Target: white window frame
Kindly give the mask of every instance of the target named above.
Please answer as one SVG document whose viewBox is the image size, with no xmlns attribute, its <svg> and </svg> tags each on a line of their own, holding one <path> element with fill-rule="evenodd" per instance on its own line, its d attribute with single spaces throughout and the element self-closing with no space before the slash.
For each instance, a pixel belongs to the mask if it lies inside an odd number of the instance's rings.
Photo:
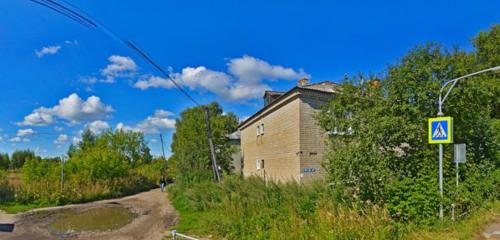
<svg viewBox="0 0 500 240">
<path fill-rule="evenodd" d="M 256 162 L 256 168 L 257 170 L 261 170 L 265 168 L 265 163 L 264 159 L 258 159 Z"/>
<path fill-rule="evenodd" d="M 256 135 L 257 137 L 263 135 L 264 135 L 264 123 L 260 123 L 262 124 L 258 124 L 256 130 Z"/>
</svg>

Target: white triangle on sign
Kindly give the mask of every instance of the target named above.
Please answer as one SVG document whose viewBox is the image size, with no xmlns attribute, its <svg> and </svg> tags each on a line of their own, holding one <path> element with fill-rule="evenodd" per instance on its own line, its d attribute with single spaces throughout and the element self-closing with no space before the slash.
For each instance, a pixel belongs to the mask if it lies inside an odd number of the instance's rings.
<svg viewBox="0 0 500 240">
<path fill-rule="evenodd" d="M 447 135 L 444 129 L 441 124 L 441 122 L 438 122 L 438 124 L 436 128 L 433 133 L 432 137 L 435 138 L 446 138 L 447 136 Z"/>
</svg>

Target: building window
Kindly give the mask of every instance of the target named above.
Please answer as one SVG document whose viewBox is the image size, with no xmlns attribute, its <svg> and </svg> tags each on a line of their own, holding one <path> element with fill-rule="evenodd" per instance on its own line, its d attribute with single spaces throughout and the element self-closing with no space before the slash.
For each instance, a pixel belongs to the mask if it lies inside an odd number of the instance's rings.
<svg viewBox="0 0 500 240">
<path fill-rule="evenodd" d="M 263 159 L 258 159 L 260 160 L 257 160 L 256 164 L 257 166 L 256 165 L 257 170 L 265 169 L 264 168 L 264 161 Z"/>
<path fill-rule="evenodd" d="M 256 135 L 259 136 L 264 135 L 264 125 L 263 123 L 258 125 L 257 124 Z"/>
</svg>

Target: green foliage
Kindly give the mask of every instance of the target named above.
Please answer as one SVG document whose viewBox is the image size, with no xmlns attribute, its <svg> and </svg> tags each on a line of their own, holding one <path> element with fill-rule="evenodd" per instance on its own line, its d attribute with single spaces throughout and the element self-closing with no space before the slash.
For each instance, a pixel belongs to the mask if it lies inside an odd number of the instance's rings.
<svg viewBox="0 0 500 240">
<path fill-rule="evenodd" d="M 436 187 L 437 177 L 423 176 L 416 178 L 404 178 L 391 185 L 388 194 L 388 205 L 389 211 L 394 218 L 401 221 L 431 224 L 436 215 L 439 202 L 438 188 Z"/>
<path fill-rule="evenodd" d="M 29 159 L 37 158 L 37 157 L 33 151 L 27 150 L 17 150 L 13 152 L 10 161 L 10 168 L 13 169 L 18 169 L 22 168 L 25 162 Z"/>
<path fill-rule="evenodd" d="M 0 153 L 0 170 L 7 170 L 9 168 L 10 164 L 10 159 L 8 154 L 4 154 Z"/>
<path fill-rule="evenodd" d="M 161 157 L 160 157 L 153 160 L 149 163 L 147 164 L 143 164 L 134 169 L 134 172 L 146 178 L 150 181 L 155 183 L 159 186 L 159 180 L 161 176 L 167 176 L 168 168 L 169 170 L 170 160 L 166 160 Z"/>
<path fill-rule="evenodd" d="M 8 181 L 7 174 L 7 172 L 3 170 L 0 169 L 0 203 L 8 202 L 13 200 L 14 196 L 14 192 Z"/>
<path fill-rule="evenodd" d="M 391 222 L 390 218 L 386 210 L 374 205 L 362 207 L 356 205 L 344 203 L 337 191 L 333 188 L 322 182 L 306 186 L 295 183 L 282 184 L 276 183 L 267 183 L 258 178 L 243 179 L 235 176 L 227 176 L 221 184 L 217 184 L 211 181 L 205 181 L 190 185 L 178 184 L 173 185 L 168 189 L 174 205 L 181 215 L 180 225 L 176 226 L 177 231 L 203 235 L 210 235 L 223 239 L 386 239 L 397 234 L 389 226 Z"/>
<path fill-rule="evenodd" d="M 447 239 L 451 240 L 472 239 L 481 239 L 485 226 L 493 223 L 498 220 L 498 215 L 500 212 L 500 201 L 495 201 L 493 202 L 488 202 L 484 208 L 480 209 L 461 221 L 460 222 L 452 221 L 445 221 L 430 227 L 420 227 L 411 229 L 405 237 L 405 239 L 414 240 L 424 240 Z"/>
<path fill-rule="evenodd" d="M 82 134 L 82 141 L 78 145 L 70 148 L 70 158 L 67 164 L 68 173 L 73 176 L 75 181 L 88 181 L 93 182 L 103 180 L 111 180 L 117 178 L 128 176 L 130 170 L 135 166 L 139 166 L 151 162 L 152 157 L 145 141 L 142 133 L 127 131 L 107 131 L 98 136 L 96 136 L 88 130 Z"/>
<path fill-rule="evenodd" d="M 166 171 L 166 163 L 163 159 L 152 161 L 150 151 L 145 142 L 143 134 L 135 132 L 115 131 L 117 132 L 108 131 L 96 136 L 88 130 L 83 133 L 82 142 L 75 146 L 71 146 L 68 152 L 70 157 L 64 164 L 64 189 L 61 189 L 61 158 L 42 159 L 38 157 L 27 158 L 22 168 L 23 178 L 23 184 L 15 190 L 15 202 L 8 203 L 5 207 L 16 206 L 20 203 L 29 206 L 43 206 L 59 204 L 83 202 L 112 197 L 116 197 L 135 193 L 149 189 L 155 186 L 159 176 Z"/>
<path fill-rule="evenodd" d="M 317 115 L 318 123 L 330 134 L 329 141 L 330 147 L 325 165 L 330 180 L 336 185 L 345 189 L 344 196 L 348 198 L 387 203 L 391 214 L 394 218 L 406 222 L 429 224 L 435 219 L 439 200 L 437 193 L 437 147 L 427 143 L 427 118 L 436 116 L 436 103 L 441 84 L 447 80 L 489 67 L 498 65 L 498 47 L 500 43 L 500 27 L 496 26 L 489 32 L 480 34 L 475 41 L 476 50 L 472 52 L 465 52 L 458 49 L 448 50 L 437 44 L 430 44 L 413 49 L 396 64 L 389 67 L 379 86 L 361 75 L 353 78 L 341 86 L 342 91 Z M 498 173 L 495 169 L 499 161 L 498 129 L 495 124 L 498 110 L 499 78 L 494 75 L 484 74 L 458 83 L 444 104 L 443 111 L 454 118 L 454 142 L 467 144 L 468 163 L 461 166 L 460 173 L 461 189 L 454 188 L 454 166 L 451 162 L 452 145 L 445 146 L 444 165 L 445 181 L 445 205 L 449 206 L 454 199 L 457 203 L 459 215 L 466 214 L 481 205 L 487 200 L 498 198 Z"/>
<path fill-rule="evenodd" d="M 222 109 L 216 102 L 205 106 L 189 108 L 182 112 L 180 117 L 176 122 L 176 131 L 173 136 L 172 149 L 176 170 L 178 180 L 190 182 L 213 178 L 212 166 L 210 156 L 210 151 L 207 137 L 207 130 L 205 122 L 205 110 L 208 109 L 213 137 L 213 141 L 216 151 L 218 164 L 224 171 L 228 172 L 231 168 L 231 158 L 232 150 L 227 137 L 228 134 L 236 130 L 237 126 L 237 118 L 233 113 L 224 114 Z"/>
</svg>

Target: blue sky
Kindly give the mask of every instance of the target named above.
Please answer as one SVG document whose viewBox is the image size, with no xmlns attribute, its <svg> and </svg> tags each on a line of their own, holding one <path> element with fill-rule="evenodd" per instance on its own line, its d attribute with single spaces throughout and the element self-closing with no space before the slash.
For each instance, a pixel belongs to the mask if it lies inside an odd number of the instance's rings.
<svg viewBox="0 0 500 240">
<path fill-rule="evenodd" d="M 381 74 L 386 66 L 393 63 L 414 46 L 428 42 L 438 42 L 448 46 L 457 45 L 465 49 L 471 49 L 470 39 L 479 32 L 500 21 L 500 1 L 421 1 L 409 3 L 405 1 L 287 1 L 184 1 L 110 1 L 66 0 L 84 11 L 126 40 L 133 40 L 160 64 L 201 103 L 219 101 L 227 112 L 233 112 L 242 118 L 252 115 L 262 106 L 261 97 L 265 89 L 286 90 L 294 86 L 298 77 L 309 76 L 312 82 L 326 80 L 339 81 L 344 74 L 368 73 Z M 144 132 L 154 154 L 160 154 L 159 133 L 164 133 L 168 154 L 175 119 L 182 110 L 193 105 L 147 64 L 128 48 L 101 31 L 84 27 L 55 12 L 26 0 L 0 1 L 0 147 L 0 153 L 29 148 L 44 156 L 63 155 L 72 141 L 78 141 L 80 131 L 87 126 L 97 132 L 107 127 L 130 129 Z"/>
</svg>

